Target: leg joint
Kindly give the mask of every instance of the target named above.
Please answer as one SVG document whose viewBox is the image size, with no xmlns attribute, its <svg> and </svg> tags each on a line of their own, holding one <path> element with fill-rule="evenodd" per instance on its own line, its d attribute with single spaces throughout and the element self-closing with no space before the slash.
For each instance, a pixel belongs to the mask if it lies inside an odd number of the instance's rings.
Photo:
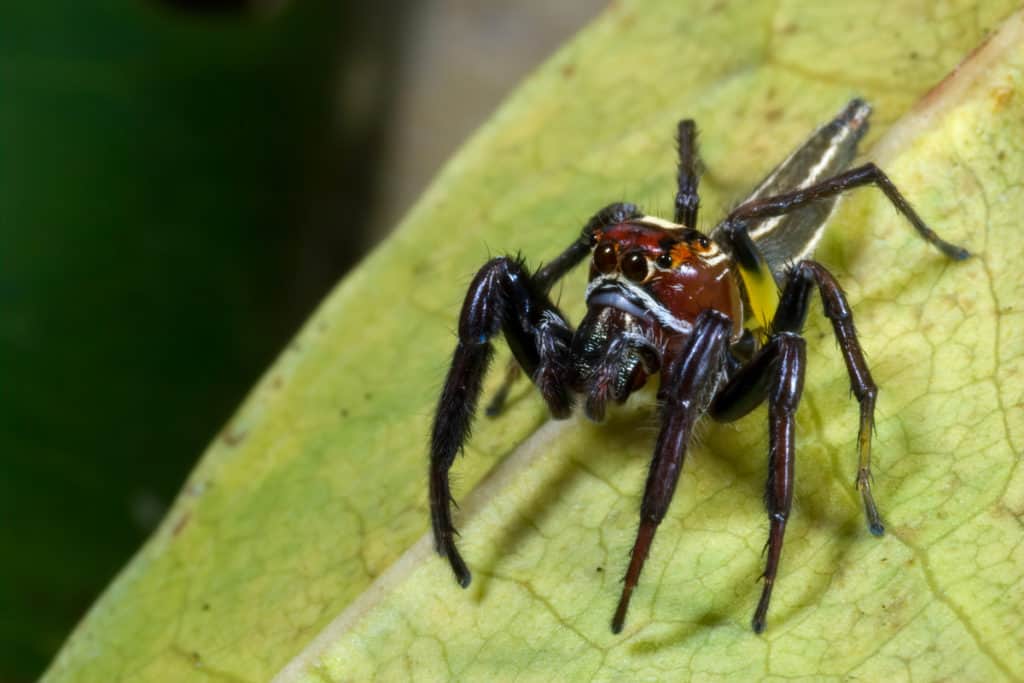
<svg viewBox="0 0 1024 683">
<path fill-rule="evenodd" d="M 846 321 L 852 319 L 852 313 L 841 286 L 831 273 L 822 265 L 815 261 L 807 259 L 800 262 L 795 266 L 792 272 L 794 277 L 817 285 L 822 301 L 825 315 L 832 321 Z"/>
<path fill-rule="evenodd" d="M 472 280 L 461 311 L 459 323 L 459 339 L 467 345 L 481 345 L 487 343 L 499 330 L 506 314 L 510 290 L 518 281 L 523 281 L 524 286 L 528 275 L 522 262 L 507 256 L 493 258 L 483 266 Z"/>
</svg>

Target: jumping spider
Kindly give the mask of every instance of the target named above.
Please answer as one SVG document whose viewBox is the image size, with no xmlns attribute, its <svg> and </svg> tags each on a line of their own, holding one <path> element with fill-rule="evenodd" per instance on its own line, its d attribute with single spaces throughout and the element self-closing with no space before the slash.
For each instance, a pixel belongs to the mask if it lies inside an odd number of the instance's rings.
<svg viewBox="0 0 1024 683">
<path fill-rule="evenodd" d="M 467 437 L 493 349 L 490 340 L 502 331 L 517 363 L 533 379 L 555 419 L 569 416 L 576 394 L 581 394 L 586 416 L 601 421 L 608 400 L 620 403 L 658 373 L 661 426 L 641 503 L 640 524 L 611 628 L 619 633 L 656 530 L 672 500 L 695 421 L 706 413 L 718 421 L 734 421 L 768 400 L 770 451 L 765 499 L 770 524 L 763 589 L 752 622 L 754 632 L 763 632 L 793 495 L 794 419 L 803 386 L 806 344 L 801 334 L 815 286 L 834 330 L 860 410 L 856 485 L 861 494 L 870 532 L 881 537 L 884 528 L 871 492 L 870 449 L 877 392 L 854 329 L 850 307 L 839 284 L 825 267 L 809 258 L 839 195 L 854 188 L 874 184 L 927 242 L 955 261 L 967 258 L 968 252 L 937 237 L 880 169 L 871 162 L 846 171 L 868 126 L 870 106 L 854 99 L 830 122 L 818 129 L 707 235 L 698 232 L 698 162 L 694 121 L 678 123 L 678 189 L 673 222 L 645 215 L 633 204 L 614 202 L 587 221 L 579 238 L 554 260 L 532 273 L 519 258 L 501 257 L 487 261 L 472 281 L 459 317 L 458 343 L 439 402 L 432 432 L 429 483 L 434 540 L 438 553 L 447 558 L 461 587 L 467 587 L 472 577 L 455 545 L 448 471 Z M 547 294 L 555 282 L 590 255 L 586 315 L 575 332 Z M 499 409 L 510 379 L 506 380 L 491 410 Z"/>
</svg>

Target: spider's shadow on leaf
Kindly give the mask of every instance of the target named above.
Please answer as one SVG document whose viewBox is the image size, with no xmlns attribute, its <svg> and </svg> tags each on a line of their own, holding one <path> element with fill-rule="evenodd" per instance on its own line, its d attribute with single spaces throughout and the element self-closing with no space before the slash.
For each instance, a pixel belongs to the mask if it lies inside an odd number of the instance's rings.
<svg viewBox="0 0 1024 683">
<path fill-rule="evenodd" d="M 601 448 L 592 448 L 583 453 L 577 444 L 562 460 L 555 474 L 536 487 L 531 496 L 521 507 L 531 512 L 528 518 L 521 515 L 507 521 L 496 535 L 487 541 L 488 554 L 479 560 L 474 600 L 482 601 L 486 598 L 490 579 L 504 559 L 520 554 L 523 545 L 544 526 L 555 512 L 556 504 L 566 491 L 572 489 L 578 478 L 592 476 L 580 470 L 583 462 L 596 471 L 606 471 L 623 462 L 629 452 L 635 450 L 637 437 L 646 438 L 649 434 L 652 449 L 655 435 L 650 428 L 654 418 L 653 409 L 650 405 L 610 411 L 604 423 L 597 424 L 581 421 L 581 428 L 587 433 L 581 443 L 592 443 L 595 436 L 600 438 Z M 628 547 L 623 547 L 623 572 L 628 554 Z M 523 400 L 524 396 L 512 394 L 509 401 Z M 637 508 L 643 491 L 637 491 Z"/>
</svg>

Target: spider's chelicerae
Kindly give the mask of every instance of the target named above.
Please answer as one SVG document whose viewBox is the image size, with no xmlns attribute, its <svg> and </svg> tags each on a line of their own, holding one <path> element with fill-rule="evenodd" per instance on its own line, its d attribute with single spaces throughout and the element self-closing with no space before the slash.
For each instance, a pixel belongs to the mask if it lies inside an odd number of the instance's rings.
<svg viewBox="0 0 1024 683">
<path fill-rule="evenodd" d="M 621 404 L 653 375 L 659 375 L 660 428 L 641 504 L 640 523 L 611 630 L 619 633 L 655 533 L 671 502 L 695 422 L 705 413 L 720 421 L 736 420 L 767 400 L 770 444 L 765 500 L 770 522 L 763 590 L 751 624 L 755 632 L 763 632 L 793 495 L 794 419 L 803 386 L 806 345 L 801 333 L 815 286 L 834 330 L 860 410 L 857 481 L 871 533 L 879 537 L 885 531 L 871 492 L 870 449 L 877 392 L 854 329 L 850 307 L 839 284 L 825 267 L 809 258 L 840 194 L 873 183 L 926 241 L 951 259 L 966 259 L 967 251 L 942 240 L 927 226 L 880 168 L 871 163 L 847 170 L 868 127 L 869 104 L 854 99 L 830 122 L 817 130 L 706 236 L 696 229 L 699 201 L 695 124 L 689 119 L 678 124 L 679 167 L 674 222 L 649 216 L 630 203 L 613 203 L 589 219 L 580 236 L 559 256 L 533 273 L 518 258 L 496 257 L 485 264 L 472 281 L 459 318 L 457 345 L 433 423 L 429 481 L 433 533 L 437 551 L 449 561 L 459 585 L 467 587 L 472 577 L 455 544 L 448 471 L 469 433 L 485 373 L 493 353 L 491 339 L 502 331 L 517 363 L 531 377 L 556 419 L 569 416 L 576 395 L 582 395 L 585 415 L 600 421 L 609 399 Z M 589 256 L 590 277 L 586 292 L 587 313 L 575 331 L 548 296 L 553 283 Z M 510 374 L 488 411 L 496 413 L 514 375 Z"/>
</svg>

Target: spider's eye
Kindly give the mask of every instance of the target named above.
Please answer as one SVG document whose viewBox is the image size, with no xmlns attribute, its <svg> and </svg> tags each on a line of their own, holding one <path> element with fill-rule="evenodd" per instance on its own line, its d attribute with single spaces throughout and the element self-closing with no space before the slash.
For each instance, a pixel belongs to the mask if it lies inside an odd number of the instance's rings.
<svg viewBox="0 0 1024 683">
<path fill-rule="evenodd" d="M 617 260 L 614 247 L 611 243 L 605 243 L 596 249 L 594 255 L 594 263 L 598 271 L 606 274 L 614 270 L 617 264 Z"/>
<path fill-rule="evenodd" d="M 705 250 L 709 249 L 711 245 L 710 241 L 707 237 L 703 235 L 698 235 L 696 242 L 700 249 Z"/>
<path fill-rule="evenodd" d="M 662 268 L 671 268 L 672 264 L 672 258 L 670 254 L 666 252 L 660 255 L 657 260 L 657 265 Z"/>
<path fill-rule="evenodd" d="M 642 282 L 647 278 L 648 272 L 648 266 L 647 259 L 640 253 L 635 251 L 626 255 L 623 259 L 621 267 L 622 273 L 629 279 L 635 282 Z"/>
</svg>

